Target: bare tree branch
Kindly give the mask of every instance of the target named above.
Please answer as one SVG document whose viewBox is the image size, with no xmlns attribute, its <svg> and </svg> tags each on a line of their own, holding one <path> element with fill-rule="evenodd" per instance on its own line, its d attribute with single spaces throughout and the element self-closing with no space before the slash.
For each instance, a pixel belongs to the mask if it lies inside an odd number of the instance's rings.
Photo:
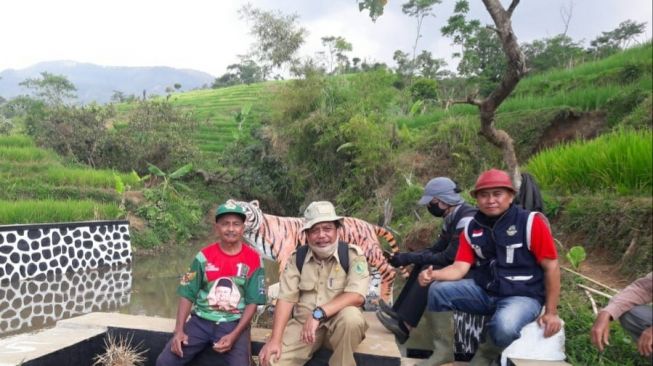
<svg viewBox="0 0 653 366">
<path fill-rule="evenodd" d="M 508 17 L 512 17 L 513 12 L 518 5 L 520 1 L 521 0 L 513 0 L 510 5 L 507 11 L 508 15 Z"/>
<path fill-rule="evenodd" d="M 488 25 L 486 25 L 486 28 L 493 31 L 498 34 L 499 34 L 499 30 L 495 27 Z"/>
<path fill-rule="evenodd" d="M 564 5 L 561 5 L 560 10 L 560 15 L 562 19 L 564 27 L 564 30 L 562 34 L 564 37 L 567 34 L 570 22 L 573 15 L 573 12 L 574 4 L 571 0 L 566 8 Z"/>
</svg>

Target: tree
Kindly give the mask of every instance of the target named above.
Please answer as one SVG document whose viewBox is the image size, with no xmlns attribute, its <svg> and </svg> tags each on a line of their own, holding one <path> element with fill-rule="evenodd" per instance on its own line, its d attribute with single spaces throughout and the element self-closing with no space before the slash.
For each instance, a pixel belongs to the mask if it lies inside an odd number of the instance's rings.
<svg viewBox="0 0 653 366">
<path fill-rule="evenodd" d="M 351 43 L 341 36 L 328 36 L 321 38 L 323 46 L 327 47 L 329 65 L 328 69 L 330 73 L 334 73 L 336 70 L 336 66 L 341 73 L 347 70 L 349 64 L 349 60 L 345 53 L 347 52 L 351 52 L 353 48 Z"/>
<path fill-rule="evenodd" d="M 416 55 L 416 51 L 418 42 L 421 37 L 421 29 L 424 19 L 428 16 L 435 16 L 433 12 L 433 5 L 441 3 L 441 0 L 409 0 L 408 2 L 402 5 L 402 12 L 405 14 L 415 18 L 417 23 L 416 36 L 413 48 L 412 59 L 413 67 L 410 71 L 414 70 Z"/>
<path fill-rule="evenodd" d="M 263 75 L 265 79 L 273 68 L 279 68 L 286 64 L 290 65 L 293 61 L 296 53 L 305 40 L 307 32 L 304 28 L 298 26 L 296 23 L 299 15 L 285 15 L 278 11 L 267 11 L 255 8 L 249 4 L 242 7 L 239 12 L 242 16 L 252 23 L 250 32 L 256 39 L 256 43 L 253 45 L 251 53 L 263 66 Z"/>
<path fill-rule="evenodd" d="M 638 23 L 631 20 L 627 20 L 620 23 L 618 27 L 611 31 L 601 33 L 603 34 L 590 42 L 591 47 L 590 52 L 598 58 L 612 54 L 629 46 L 632 41 L 640 34 L 644 33 L 646 26 L 646 22 Z"/>
<path fill-rule="evenodd" d="M 454 43 L 461 46 L 461 53 L 454 53 L 453 57 L 461 57 L 457 70 L 463 76 L 470 78 L 478 84 L 479 94 L 488 95 L 500 81 L 505 65 L 505 59 L 501 47 L 501 43 L 494 31 L 486 27 L 482 27 L 479 20 L 467 20 L 466 15 L 469 11 L 469 3 L 465 0 L 457 2 L 454 10 L 454 14 L 449 18 L 446 26 L 442 27 L 441 31 L 443 35 L 452 37 Z"/>
<path fill-rule="evenodd" d="M 430 51 L 423 50 L 417 57 L 415 60 L 415 67 L 417 71 L 422 77 L 432 79 L 437 79 L 447 74 L 447 71 L 441 69 L 448 64 L 441 58 L 433 58 Z"/>
<path fill-rule="evenodd" d="M 36 97 L 42 100 L 51 106 L 63 105 L 65 101 L 76 98 L 76 88 L 64 75 L 56 75 L 46 72 L 41 72 L 41 78 L 29 78 L 18 84 L 20 85 L 34 91 Z"/>
<path fill-rule="evenodd" d="M 585 51 L 581 44 L 575 42 L 569 37 L 563 34 L 561 34 L 551 38 L 547 38 L 542 40 L 536 40 L 530 43 L 523 44 L 522 48 L 526 58 L 528 66 L 531 71 L 541 72 L 552 68 L 565 67 L 571 67 L 583 58 Z"/>
<path fill-rule="evenodd" d="M 499 0 L 483 0 L 483 4 L 493 20 L 494 24 L 493 30 L 500 41 L 502 50 L 507 62 L 501 77 L 501 81 L 487 97 L 481 98 L 474 94 L 470 94 L 463 100 L 455 102 L 471 104 L 478 107 L 480 114 L 481 132 L 489 142 L 501 149 L 503 157 L 516 188 L 521 185 L 521 176 L 512 138 L 504 131 L 494 127 L 496 111 L 501 104 L 510 94 L 527 71 L 524 55 L 520 48 L 515 35 L 512 29 L 511 20 L 514 11 L 519 4 L 519 0 L 512 0 L 509 6 L 506 10 Z M 382 14 L 382 10 L 387 0 L 359 0 L 359 10 L 369 9 L 371 18 L 375 19 Z M 455 5 L 456 11 L 470 8 L 466 0 L 459 0 Z M 467 30 L 463 15 L 462 32 Z M 453 37 L 465 37 L 464 33 L 456 33 Z M 460 20 L 461 14 L 457 14 Z"/>
</svg>

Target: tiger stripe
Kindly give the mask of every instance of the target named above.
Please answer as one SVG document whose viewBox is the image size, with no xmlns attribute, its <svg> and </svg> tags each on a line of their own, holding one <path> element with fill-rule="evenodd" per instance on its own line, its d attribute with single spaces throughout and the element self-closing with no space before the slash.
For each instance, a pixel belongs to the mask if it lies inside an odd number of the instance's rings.
<svg viewBox="0 0 653 366">
<path fill-rule="evenodd" d="M 281 270 L 283 269 L 298 245 L 305 245 L 307 241 L 303 228 L 303 219 L 296 217 L 283 217 L 263 213 L 259 207 L 257 200 L 249 202 L 229 200 L 231 202 L 240 205 L 245 209 L 247 216 L 246 220 L 245 239 L 264 256 L 277 261 Z M 392 303 L 392 285 L 396 276 L 396 271 L 385 259 L 379 238 L 383 238 L 388 244 L 393 253 L 400 252 L 393 234 L 384 228 L 353 217 L 344 217 L 342 226 L 337 230 L 340 240 L 359 246 L 363 251 L 372 270 L 378 272 L 381 277 L 381 282 L 379 292 L 381 298 L 388 303 Z"/>
</svg>

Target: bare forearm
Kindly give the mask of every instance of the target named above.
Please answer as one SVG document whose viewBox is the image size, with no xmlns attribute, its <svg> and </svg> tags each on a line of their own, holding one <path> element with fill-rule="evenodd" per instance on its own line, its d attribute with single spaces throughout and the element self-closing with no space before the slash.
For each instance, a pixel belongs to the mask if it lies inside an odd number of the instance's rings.
<svg viewBox="0 0 653 366">
<path fill-rule="evenodd" d="M 242 332 L 249 326 L 254 315 L 257 309 L 257 304 L 248 304 L 245 308 L 243 314 L 240 319 L 237 325 L 232 332 L 238 337 L 239 337 Z"/>
<path fill-rule="evenodd" d="M 365 300 L 364 297 L 357 293 L 349 292 L 345 292 L 337 296 L 327 303 L 320 306 L 324 311 L 326 313 L 327 317 L 331 317 L 347 306 L 355 306 L 357 307 L 363 305 Z"/>
<path fill-rule="evenodd" d="M 560 269 L 558 260 L 544 260 L 543 264 L 545 280 L 546 297 L 545 301 L 546 313 L 553 314 L 557 314 L 557 307 L 559 303 L 560 293 Z"/>
<path fill-rule="evenodd" d="M 176 317 L 175 332 L 179 331 L 183 331 L 184 325 L 190 314 L 193 303 L 189 300 L 181 296 L 178 305 Z"/>
<path fill-rule="evenodd" d="M 273 325 L 272 334 L 269 340 L 279 342 L 282 338 L 286 325 L 290 318 L 294 304 L 287 301 L 278 298 L 276 303 L 273 321 Z"/>
<path fill-rule="evenodd" d="M 471 266 L 468 262 L 457 261 L 452 264 L 440 270 L 433 271 L 433 280 L 442 281 L 453 281 L 462 279 L 466 275 Z"/>
</svg>

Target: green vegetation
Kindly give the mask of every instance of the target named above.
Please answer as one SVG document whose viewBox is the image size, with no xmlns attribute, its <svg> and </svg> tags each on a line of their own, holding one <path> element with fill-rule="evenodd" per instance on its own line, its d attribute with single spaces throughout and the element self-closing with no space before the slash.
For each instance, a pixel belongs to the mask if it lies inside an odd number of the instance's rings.
<svg viewBox="0 0 653 366">
<path fill-rule="evenodd" d="M 621 194 L 639 194 L 650 195 L 653 181 L 653 134 L 651 130 L 641 131 L 618 130 L 601 136 L 589 142 L 577 141 L 550 149 L 540 153 L 529 161 L 526 169 L 534 175 L 543 186 L 564 194 L 584 192 L 615 192 Z"/>
<path fill-rule="evenodd" d="M 119 218 L 122 215 L 116 203 L 100 203 L 88 200 L 50 200 L 23 200 L 18 202 L 14 201 L 0 201 L 0 222 L 5 223 L 17 224 L 62 222 L 95 220 L 107 220 Z"/>
</svg>

